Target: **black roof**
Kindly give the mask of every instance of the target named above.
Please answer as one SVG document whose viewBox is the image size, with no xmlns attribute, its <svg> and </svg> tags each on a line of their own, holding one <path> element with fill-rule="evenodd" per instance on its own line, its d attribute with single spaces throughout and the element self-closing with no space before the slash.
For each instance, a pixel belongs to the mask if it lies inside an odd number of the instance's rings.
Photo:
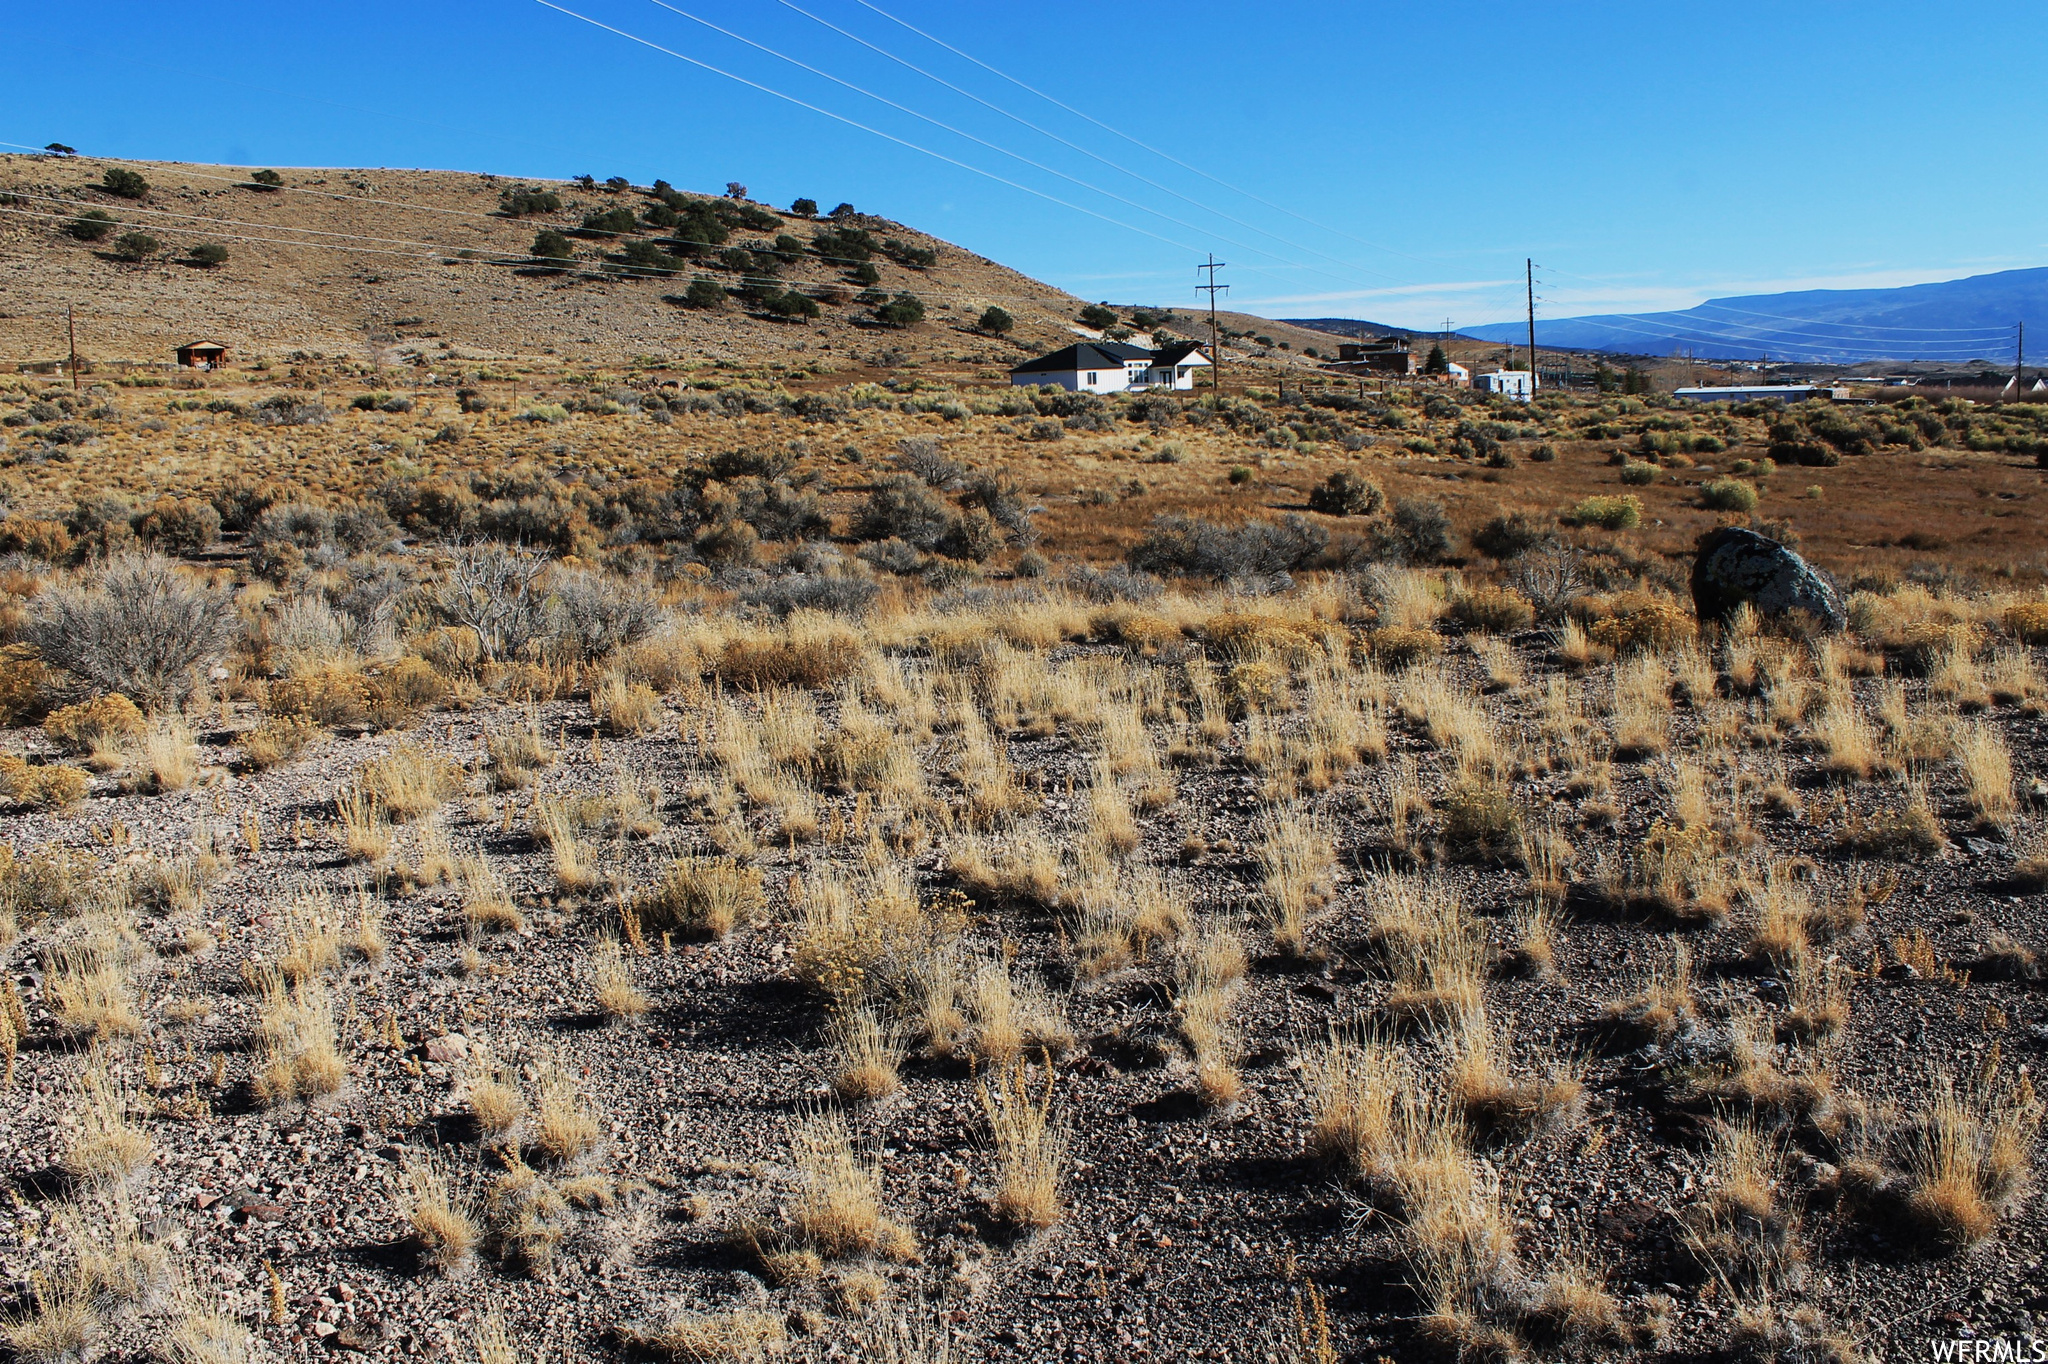
<svg viewBox="0 0 2048 1364">
<path fill-rule="evenodd" d="M 1130 360 L 1151 359 L 1152 352 L 1137 347 L 1111 342 L 1082 342 L 1014 366 L 1011 373 L 1068 372 L 1095 369 L 1120 369 Z"/>
<path fill-rule="evenodd" d="M 1177 364 L 1190 355 L 1199 354 L 1206 360 L 1206 348 L 1198 341 L 1177 341 L 1153 353 L 1153 363 L 1158 366 L 1168 366 Z"/>
</svg>

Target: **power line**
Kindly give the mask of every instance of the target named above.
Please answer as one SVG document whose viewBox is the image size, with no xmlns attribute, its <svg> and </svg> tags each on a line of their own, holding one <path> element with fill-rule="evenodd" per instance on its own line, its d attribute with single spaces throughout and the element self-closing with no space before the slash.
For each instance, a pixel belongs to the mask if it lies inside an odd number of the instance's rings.
<svg viewBox="0 0 2048 1364">
<path fill-rule="evenodd" d="M 1193 231 L 1204 231 L 1200 227 L 1063 172 L 960 129 L 700 17 L 662 0 L 649 0 L 655 5 L 844 88 L 1035 169 L 1056 176 L 1080 187 Z"/>
<path fill-rule="evenodd" d="M 795 4 L 792 0 L 777 0 L 782 5 L 909 70 L 952 91 L 1048 139 L 1146 185 L 1232 223 L 1349 269 L 1390 280 L 1397 278 L 1351 263 L 1235 216 L 1185 194 L 1025 118 L 890 51 Z"/>
<path fill-rule="evenodd" d="M 934 44 L 1125 141 L 1242 196 L 1315 227 L 1371 248 L 1425 264 L 1429 261 L 1359 237 L 1272 202 L 1152 146 L 1046 93 L 894 15 L 868 0 L 856 0 L 864 7 Z"/>
<path fill-rule="evenodd" d="M 669 48 L 638 35 L 594 19 L 548 0 L 533 0 L 538 4 L 597 28 L 854 128 L 1017 190 L 1183 250 L 1192 248 L 1137 226 L 1129 224 L 915 143 Z"/>
</svg>

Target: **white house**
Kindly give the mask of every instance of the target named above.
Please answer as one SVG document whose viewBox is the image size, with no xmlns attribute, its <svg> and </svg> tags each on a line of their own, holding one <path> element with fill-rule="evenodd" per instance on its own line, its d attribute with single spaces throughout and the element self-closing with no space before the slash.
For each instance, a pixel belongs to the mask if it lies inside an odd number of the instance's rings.
<svg viewBox="0 0 2048 1364">
<path fill-rule="evenodd" d="M 1197 342 L 1178 342 L 1157 351 L 1107 341 L 1078 343 L 1014 367 L 1010 373 L 1013 386 L 1056 385 L 1070 390 L 1109 393 L 1164 387 L 1184 390 L 1193 388 L 1195 371 L 1210 364 Z"/>
<path fill-rule="evenodd" d="M 1475 375 L 1472 380 L 1472 387 L 1479 391 L 1506 396 L 1521 402 L 1530 402 L 1537 387 L 1536 375 L 1529 371 L 1515 371 L 1503 370 Z"/>
</svg>

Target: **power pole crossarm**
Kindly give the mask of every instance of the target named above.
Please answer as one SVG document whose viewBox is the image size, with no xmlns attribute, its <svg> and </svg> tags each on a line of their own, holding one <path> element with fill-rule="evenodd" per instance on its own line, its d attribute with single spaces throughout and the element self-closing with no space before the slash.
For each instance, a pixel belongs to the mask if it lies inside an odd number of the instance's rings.
<svg viewBox="0 0 2048 1364">
<path fill-rule="evenodd" d="M 1230 286 L 1216 283 L 1215 271 L 1228 263 L 1217 262 L 1211 252 L 1206 263 L 1197 266 L 1197 271 L 1208 271 L 1208 282 L 1197 286 L 1197 291 L 1207 292 L 1210 325 L 1212 336 L 1212 391 L 1218 394 L 1222 393 L 1223 373 L 1223 356 L 1216 310 L 1216 295 L 1219 290 L 1226 291 Z"/>
</svg>

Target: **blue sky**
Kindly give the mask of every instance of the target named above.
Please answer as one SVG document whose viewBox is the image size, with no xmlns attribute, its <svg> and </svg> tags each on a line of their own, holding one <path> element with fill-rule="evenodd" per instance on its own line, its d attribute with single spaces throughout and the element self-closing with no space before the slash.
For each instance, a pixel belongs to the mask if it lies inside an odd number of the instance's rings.
<svg viewBox="0 0 2048 1364">
<path fill-rule="evenodd" d="M 1354 316 L 1420 327 L 1478 324 L 1520 315 L 1524 257 L 1537 260 L 1541 315 L 1680 308 L 1720 294 L 1918 282 L 2048 263 L 2048 187 L 2036 150 L 2048 99 L 2025 10 L 1955 17 L 1908 4 L 1433 6 L 1329 3 L 1031 6 L 892 0 L 556 0 L 582 15 L 867 126 L 861 130 L 529 0 L 115 3 L 6 7 L 13 62 L 0 94 L 0 141 L 37 146 L 58 139 L 91 154 L 263 165 L 426 166 L 537 176 L 620 175 L 714 192 L 739 179 L 761 200 L 853 201 L 1089 297 L 1190 307 L 1202 253 L 1229 261 L 1230 305 L 1271 316 Z M 805 62 L 795 66 L 677 11 Z"/>
</svg>

